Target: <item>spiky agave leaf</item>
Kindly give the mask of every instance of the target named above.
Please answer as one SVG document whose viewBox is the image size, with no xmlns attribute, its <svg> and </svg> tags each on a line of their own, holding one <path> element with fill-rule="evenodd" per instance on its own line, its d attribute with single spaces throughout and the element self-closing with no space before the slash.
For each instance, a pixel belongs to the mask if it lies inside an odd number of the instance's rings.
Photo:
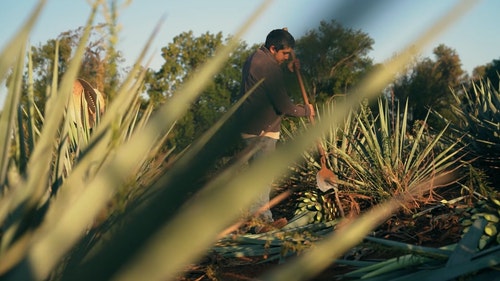
<svg viewBox="0 0 500 281">
<path fill-rule="evenodd" d="M 352 191 L 352 187 L 357 186 L 360 190 L 364 186 L 363 182 L 357 181 L 352 175 L 353 169 L 347 165 L 343 165 L 342 157 L 349 157 L 353 155 L 353 147 L 350 143 L 348 134 L 345 132 L 359 132 L 358 124 L 354 117 L 356 113 L 351 109 L 341 122 L 335 123 L 330 123 L 329 129 L 318 139 L 316 145 L 303 153 L 303 161 L 295 163 L 290 168 L 291 172 L 289 176 L 293 186 L 300 186 L 306 188 L 314 188 L 318 187 L 317 176 L 318 172 L 322 167 L 321 160 L 321 156 L 318 150 L 317 145 L 321 145 L 325 150 L 326 154 L 326 168 L 338 175 L 339 193 Z M 285 141 L 293 140 L 298 131 L 303 130 L 311 125 L 301 118 L 297 123 L 290 122 L 290 128 L 284 127 L 282 130 Z M 339 100 L 344 100 L 345 96 L 339 96 L 321 105 L 321 109 L 316 109 L 316 115 L 318 122 L 321 122 L 323 114 L 334 114 Z"/>
<path fill-rule="evenodd" d="M 477 167 L 487 172 L 492 182 L 498 182 L 500 169 L 500 92 L 487 81 L 472 82 L 470 90 L 465 89 L 460 92 L 452 91 L 455 98 L 455 102 L 452 106 L 453 111 L 459 122 L 452 127 L 455 133 L 460 136 L 464 135 L 463 142 L 467 154 L 467 159 L 473 159 Z"/>
</svg>

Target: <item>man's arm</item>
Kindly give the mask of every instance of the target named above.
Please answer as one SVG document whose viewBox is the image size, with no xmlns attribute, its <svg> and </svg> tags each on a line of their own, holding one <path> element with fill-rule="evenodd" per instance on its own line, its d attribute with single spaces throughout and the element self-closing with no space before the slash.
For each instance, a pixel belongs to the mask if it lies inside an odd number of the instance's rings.
<svg viewBox="0 0 500 281">
<path fill-rule="evenodd" d="M 312 110 L 312 106 L 297 105 L 293 103 L 287 91 L 284 78 L 281 69 L 277 68 L 275 69 L 269 69 L 271 70 L 265 82 L 267 87 L 266 91 L 270 100 L 278 114 L 282 114 L 287 116 L 300 117 L 306 117 L 314 114 L 314 110 Z"/>
</svg>

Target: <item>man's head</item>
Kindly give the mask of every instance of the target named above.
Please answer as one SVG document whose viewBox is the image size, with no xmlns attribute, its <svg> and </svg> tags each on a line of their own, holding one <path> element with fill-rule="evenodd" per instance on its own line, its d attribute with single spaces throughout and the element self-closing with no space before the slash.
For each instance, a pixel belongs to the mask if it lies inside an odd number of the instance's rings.
<svg viewBox="0 0 500 281">
<path fill-rule="evenodd" d="M 283 63 L 284 61 L 288 60 L 295 45 L 295 40 L 291 34 L 287 30 L 281 29 L 272 30 L 267 36 L 265 43 L 265 47 L 270 50 L 273 55 L 279 64 Z"/>
</svg>

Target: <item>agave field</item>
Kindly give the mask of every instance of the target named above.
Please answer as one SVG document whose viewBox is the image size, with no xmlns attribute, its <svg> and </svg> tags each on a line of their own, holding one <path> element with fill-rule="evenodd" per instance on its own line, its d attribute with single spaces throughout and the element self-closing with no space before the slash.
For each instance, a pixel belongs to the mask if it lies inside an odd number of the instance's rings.
<svg viewBox="0 0 500 281">
<path fill-rule="evenodd" d="M 494 280 L 500 267 L 500 191 L 498 187 L 498 170 L 500 166 L 500 95 L 498 89 L 486 81 L 476 82 L 470 90 L 454 93 L 456 100 L 451 106 L 456 117 L 440 130 L 432 129 L 424 119 L 410 126 L 406 102 L 390 103 L 384 96 L 377 96 L 411 60 L 414 53 L 430 42 L 468 8 L 459 5 L 414 42 L 413 48 L 405 50 L 372 73 L 350 93 L 318 106 L 317 123 L 313 126 L 304 119 L 284 131 L 282 142 L 271 158 L 243 169 L 249 154 L 239 155 L 221 166 L 220 161 L 227 142 L 239 137 L 232 115 L 244 98 L 238 102 L 204 134 L 179 155 L 172 156 L 163 144 L 192 102 L 224 63 L 242 35 L 266 8 L 265 2 L 230 41 L 189 80 L 170 101 L 156 110 L 151 106 L 142 109 L 139 99 L 146 72 L 140 65 L 151 43 L 147 41 L 140 58 L 120 84 L 112 101 L 79 78 L 79 66 L 100 1 L 95 1 L 82 39 L 61 79 L 57 65 L 52 70 L 55 78 L 47 86 L 47 101 L 42 110 L 34 103 L 32 63 L 28 39 L 46 2 L 40 0 L 25 25 L 0 53 L 0 76 L 7 86 L 8 94 L 0 116 L 0 279 L 5 280 L 391 280 Z M 275 217 L 287 217 L 288 225 L 254 235 L 249 229 L 260 224 L 257 220 L 241 218 L 241 207 L 250 205 L 262 185 L 275 180 L 272 209 Z M 323 193 L 316 187 L 316 174 L 321 167 L 315 145 L 318 138 L 327 152 L 326 164 L 338 177 L 337 188 Z M 370 107 L 368 100 L 376 104 L 376 110 Z M 27 105 L 22 105 L 21 98 L 27 98 Z"/>
</svg>

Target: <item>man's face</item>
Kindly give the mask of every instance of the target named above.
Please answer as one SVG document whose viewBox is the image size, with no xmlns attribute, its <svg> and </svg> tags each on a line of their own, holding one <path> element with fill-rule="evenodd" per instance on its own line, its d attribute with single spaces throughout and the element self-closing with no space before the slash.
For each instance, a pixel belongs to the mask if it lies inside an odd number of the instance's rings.
<svg viewBox="0 0 500 281">
<path fill-rule="evenodd" d="M 281 64 L 289 59 L 292 51 L 292 48 L 288 47 L 280 50 L 278 52 L 275 47 L 276 46 L 271 46 L 270 49 L 270 51 L 273 55 L 278 63 L 279 64 Z"/>
</svg>

